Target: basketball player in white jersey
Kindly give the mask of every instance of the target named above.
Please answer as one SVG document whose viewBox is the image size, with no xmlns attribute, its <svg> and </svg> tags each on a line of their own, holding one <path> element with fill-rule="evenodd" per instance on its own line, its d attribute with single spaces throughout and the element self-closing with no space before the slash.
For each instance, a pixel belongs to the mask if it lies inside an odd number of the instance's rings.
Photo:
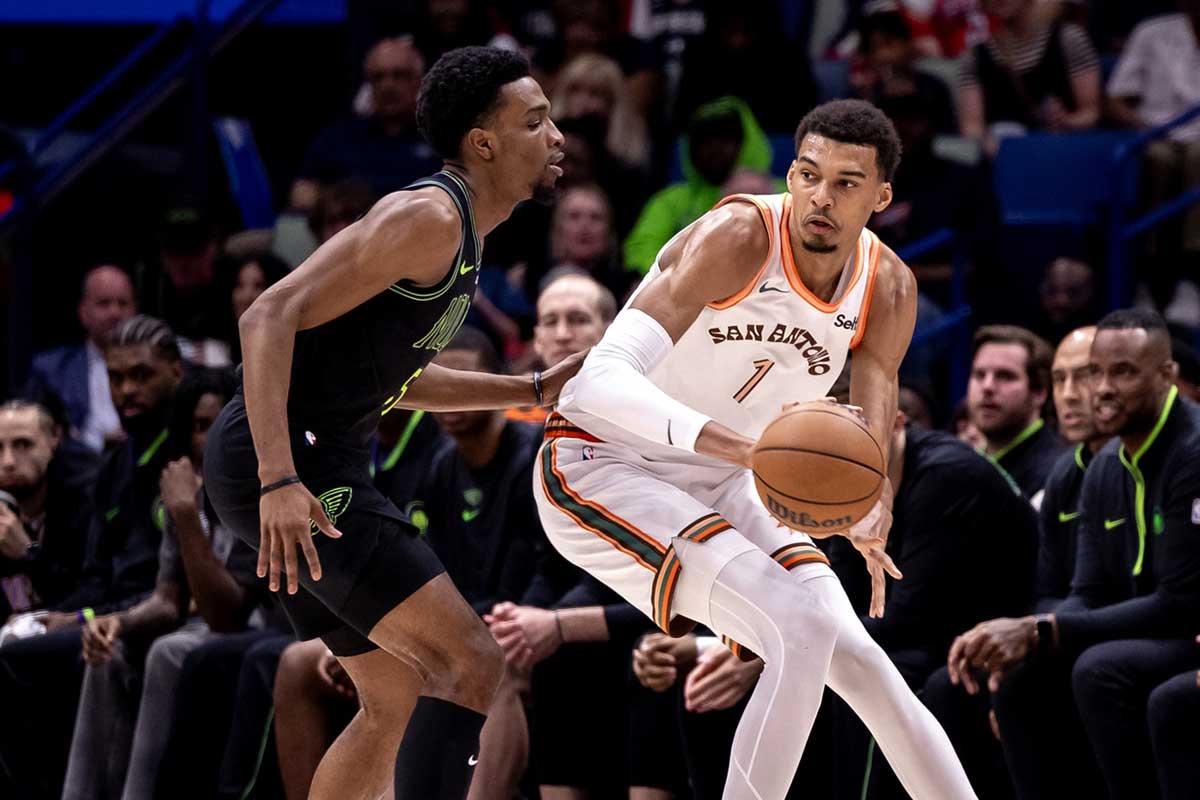
<svg viewBox="0 0 1200 800">
<path fill-rule="evenodd" d="M 765 666 L 734 737 L 725 800 L 782 800 L 790 785 L 827 683 L 862 717 L 909 794 L 918 800 L 955 800 L 975 797 L 946 735 L 867 634 L 823 555 L 808 536 L 781 526 L 760 503 L 747 466 L 754 441 L 787 403 L 823 398 L 854 351 L 850 395 L 885 454 L 898 407 L 897 371 L 914 329 L 916 282 L 907 267 L 864 226 L 871 214 L 887 208 L 900 147 L 892 122 L 871 105 L 858 101 L 838 101 L 815 108 L 799 125 L 786 194 L 771 196 L 732 195 L 668 242 L 640 287 L 564 389 L 536 466 L 535 494 L 546 533 L 564 556 L 612 587 L 675 636 L 699 622 L 764 658 Z M 885 570 L 901 577 L 883 551 L 890 522 L 891 486 L 868 518 L 846 534 L 864 555 L 873 578 L 872 615 L 882 614 Z"/>
</svg>

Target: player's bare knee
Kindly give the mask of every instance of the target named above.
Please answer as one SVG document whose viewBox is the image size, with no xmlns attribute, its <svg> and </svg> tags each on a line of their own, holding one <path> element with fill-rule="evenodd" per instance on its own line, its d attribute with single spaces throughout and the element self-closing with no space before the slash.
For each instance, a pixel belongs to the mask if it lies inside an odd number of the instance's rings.
<svg viewBox="0 0 1200 800">
<path fill-rule="evenodd" d="M 490 702 L 503 678 L 505 670 L 503 652 L 485 627 L 481 624 L 468 632 L 442 644 L 432 655 L 433 663 L 425 663 L 428 675 L 424 689 L 425 693 L 453 701 L 474 705 Z"/>
</svg>

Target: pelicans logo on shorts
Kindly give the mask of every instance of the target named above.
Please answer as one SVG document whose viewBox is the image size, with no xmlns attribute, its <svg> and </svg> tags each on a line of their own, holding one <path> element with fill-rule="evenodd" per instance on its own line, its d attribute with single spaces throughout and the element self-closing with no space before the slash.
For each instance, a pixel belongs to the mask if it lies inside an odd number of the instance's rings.
<svg viewBox="0 0 1200 800">
<path fill-rule="evenodd" d="M 349 507 L 353 493 L 351 487 L 336 487 L 321 494 L 317 498 L 322 505 L 325 514 L 332 524 L 336 524 L 337 520 Z M 315 523 L 310 520 L 310 529 L 311 535 L 315 536 L 319 531 Z"/>
</svg>

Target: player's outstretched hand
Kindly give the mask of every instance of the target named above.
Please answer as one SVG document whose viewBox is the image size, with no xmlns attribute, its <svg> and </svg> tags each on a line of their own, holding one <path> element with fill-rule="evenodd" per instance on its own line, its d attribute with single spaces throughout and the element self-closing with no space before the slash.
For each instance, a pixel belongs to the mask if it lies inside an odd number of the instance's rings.
<svg viewBox="0 0 1200 800">
<path fill-rule="evenodd" d="M 260 578 L 269 576 L 269 589 L 279 591 L 281 571 L 286 575 L 288 594 L 295 594 L 298 589 L 298 565 L 296 553 L 297 546 L 302 550 L 313 580 L 321 579 L 321 568 L 310 525 L 310 520 L 323 534 L 332 538 L 339 538 L 341 534 L 328 519 L 321 503 L 299 482 L 268 493 L 260 499 L 260 543 L 257 573 Z"/>
<path fill-rule="evenodd" d="M 869 513 L 858 523 L 850 528 L 846 535 L 853 545 L 864 557 L 871 580 L 871 597 L 869 615 L 873 618 L 883 617 L 886 594 L 886 575 L 890 575 L 896 580 L 902 579 L 903 575 L 886 552 L 887 539 L 892 523 L 891 507 L 893 498 L 893 492 L 890 481 L 885 479 L 883 491 L 879 500 Z"/>
<path fill-rule="evenodd" d="M 581 367 L 590 350 L 588 349 L 572 354 L 554 366 L 542 373 L 543 406 L 550 407 L 557 403 L 561 390 L 567 381 L 574 377 Z"/>
</svg>

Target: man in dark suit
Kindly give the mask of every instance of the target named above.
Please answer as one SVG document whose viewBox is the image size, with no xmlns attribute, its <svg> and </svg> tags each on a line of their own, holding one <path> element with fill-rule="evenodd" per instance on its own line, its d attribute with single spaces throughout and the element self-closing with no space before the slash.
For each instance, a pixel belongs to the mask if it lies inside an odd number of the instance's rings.
<svg viewBox="0 0 1200 800">
<path fill-rule="evenodd" d="M 25 394 L 29 399 L 52 405 L 56 399 L 65 412 L 71 436 L 97 451 L 103 450 L 108 439 L 121 431 L 120 421 L 112 401 L 103 353 L 114 327 L 135 313 L 134 291 L 131 281 L 124 271 L 113 265 L 100 265 L 85 274 L 77 315 L 86 335 L 84 340 L 40 353 L 34 357 Z"/>
</svg>

